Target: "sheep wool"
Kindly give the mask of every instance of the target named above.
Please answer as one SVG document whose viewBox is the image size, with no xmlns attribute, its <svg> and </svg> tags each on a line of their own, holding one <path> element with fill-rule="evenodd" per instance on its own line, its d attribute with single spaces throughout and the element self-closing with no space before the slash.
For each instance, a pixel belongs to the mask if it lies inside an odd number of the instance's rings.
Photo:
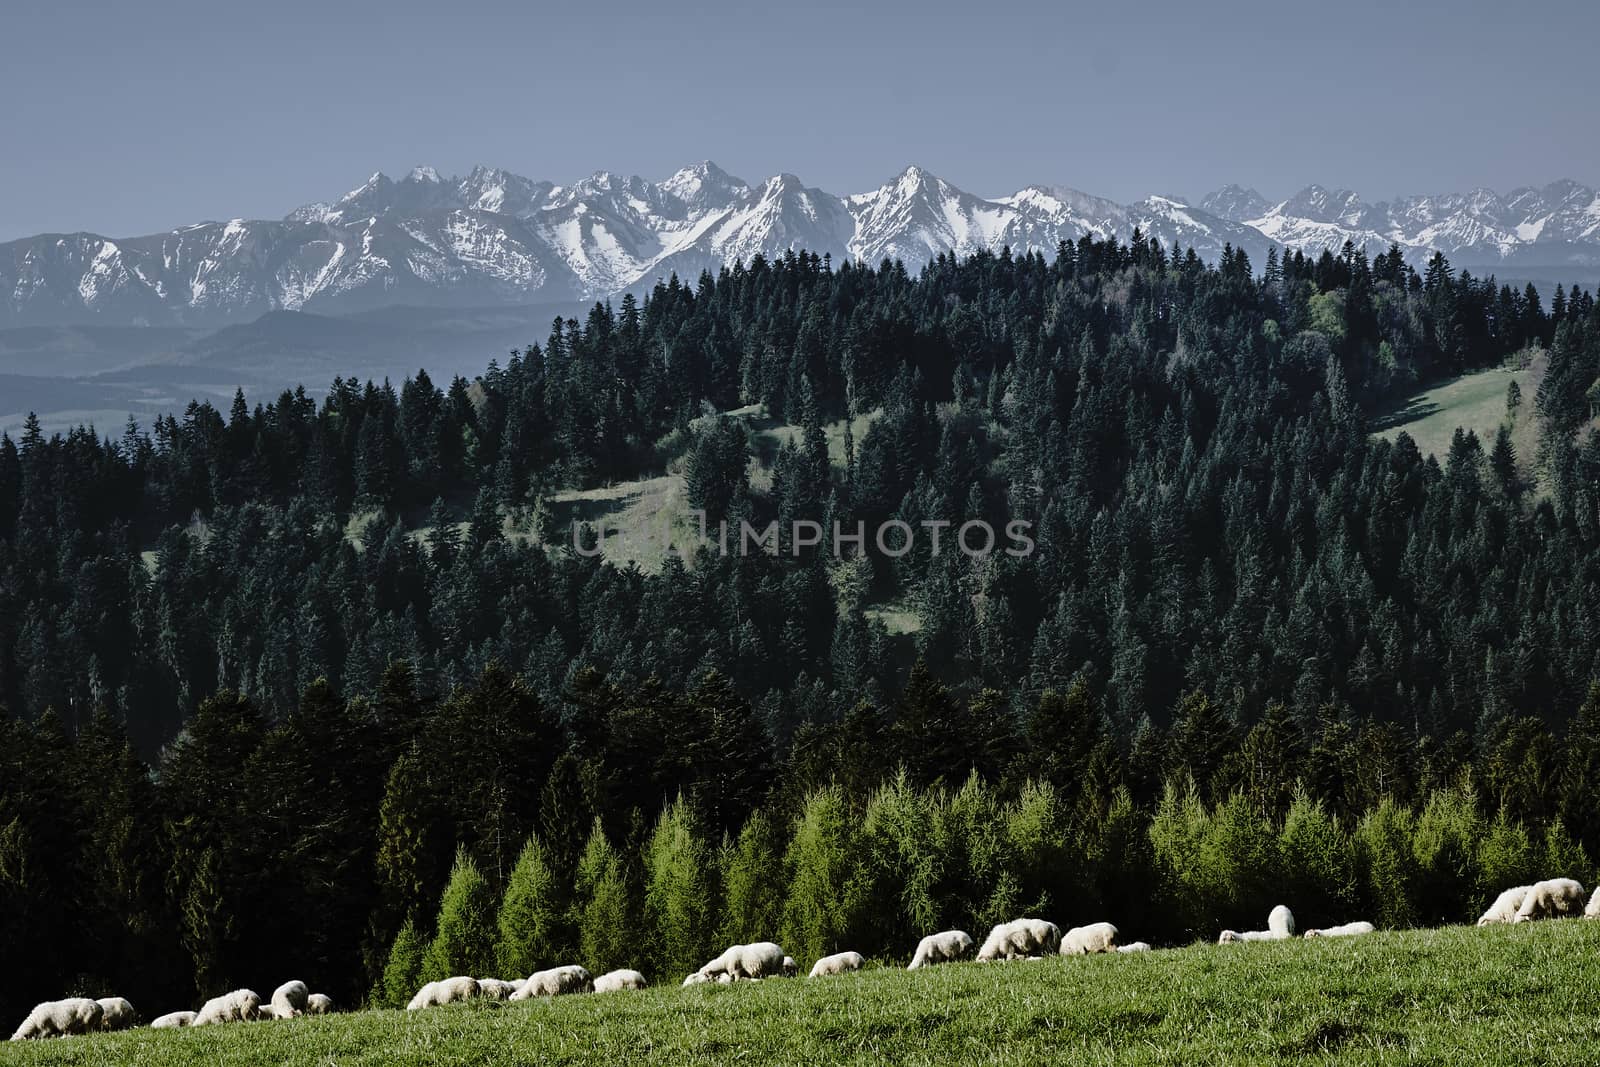
<svg viewBox="0 0 1600 1067">
<path fill-rule="evenodd" d="M 202 1007 L 191 1025 L 198 1026 L 237 1022 L 254 1021 L 259 1017 L 261 1004 L 260 996 L 250 989 L 239 989 L 208 1000 Z"/>
<path fill-rule="evenodd" d="M 303 981 L 292 980 L 281 985 L 273 992 L 270 1002 L 276 1017 L 285 1019 L 297 1017 L 304 1013 L 309 995 L 309 989 Z"/>
<path fill-rule="evenodd" d="M 493 978 L 478 978 L 479 996 L 483 999 L 502 1001 L 510 1000 L 519 987 L 521 983 Z"/>
<path fill-rule="evenodd" d="M 126 998 L 110 997 L 96 1000 L 102 1009 L 102 1014 L 99 1029 L 103 1031 L 114 1031 L 132 1028 L 137 1025 L 138 1017 L 133 1005 Z"/>
<path fill-rule="evenodd" d="M 1069 930 L 1060 938 L 1060 955 L 1067 955 L 1103 953 L 1113 951 L 1117 946 L 1118 929 L 1110 922 L 1099 922 Z"/>
<path fill-rule="evenodd" d="M 13 1041 L 83 1034 L 99 1028 L 104 1009 L 96 1000 L 75 997 L 41 1003 L 35 1007 L 11 1037 Z"/>
<path fill-rule="evenodd" d="M 701 968 L 701 972 L 712 978 L 728 975 L 730 979 L 756 979 L 779 976 L 786 974 L 784 963 L 786 957 L 782 948 L 773 942 L 757 942 L 745 945 L 733 945 Z"/>
<path fill-rule="evenodd" d="M 1283 939 L 1291 937 L 1296 933 L 1296 926 L 1293 914 L 1288 907 L 1280 904 L 1274 907 L 1268 915 L 1268 930 Z"/>
<path fill-rule="evenodd" d="M 1116 951 L 1120 953 L 1147 952 L 1152 950 L 1152 946 L 1148 942 L 1137 941 L 1124 945 L 1120 945 L 1116 947 Z"/>
<path fill-rule="evenodd" d="M 973 952 L 974 942 L 970 935 L 961 930 L 950 930 L 926 936 L 921 940 L 907 969 L 915 970 L 928 965 L 951 962 L 965 958 Z"/>
<path fill-rule="evenodd" d="M 472 977 L 457 976 L 428 983 L 422 987 L 407 1006 L 407 1010 L 419 1010 L 430 1007 L 471 1000 L 479 995 L 478 981 Z"/>
<path fill-rule="evenodd" d="M 629 990 L 642 990 L 648 987 L 645 977 L 640 971 L 629 969 L 617 969 L 595 978 L 593 982 L 593 989 L 595 993 L 613 992 Z"/>
<path fill-rule="evenodd" d="M 1032 918 L 1022 918 L 994 926 L 977 953 L 977 960 L 984 961 L 1033 957 L 1057 953 L 1061 942 L 1061 931 L 1054 923 Z"/>
<path fill-rule="evenodd" d="M 712 983 L 713 979 L 702 971 L 697 971 L 687 975 L 682 984 L 683 987 L 687 987 Z"/>
<path fill-rule="evenodd" d="M 799 969 L 798 963 L 793 957 L 785 955 L 782 962 L 782 974 L 786 977 L 794 977 L 798 975 Z"/>
<path fill-rule="evenodd" d="M 594 988 L 590 972 L 578 965 L 568 965 L 533 973 L 509 999 L 515 1001 L 525 1000 L 540 996 L 553 996 L 589 992 Z"/>
<path fill-rule="evenodd" d="M 1594 918 L 1600 915 L 1600 888 L 1597 888 L 1585 908 L 1584 914 L 1586 918 Z"/>
<path fill-rule="evenodd" d="M 1366 921 L 1356 921 L 1325 928 L 1307 930 L 1303 937 L 1307 939 L 1326 937 L 1346 937 L 1359 936 L 1375 932 L 1376 928 L 1373 923 Z"/>
<path fill-rule="evenodd" d="M 1575 880 L 1568 878 L 1557 878 L 1537 882 L 1532 886 L 1513 919 L 1515 923 L 1580 914 L 1584 908 L 1586 895 L 1583 886 Z"/>
<path fill-rule="evenodd" d="M 177 1011 L 160 1016 L 151 1022 L 150 1027 L 159 1029 L 176 1028 L 185 1028 L 190 1026 L 194 1023 L 197 1013 L 193 1011 Z"/>
<path fill-rule="evenodd" d="M 865 959 L 860 953 L 853 951 L 846 951 L 819 958 L 809 973 L 809 977 L 815 978 L 841 974 L 861 970 L 865 964 Z"/>
<path fill-rule="evenodd" d="M 1477 921 L 1478 926 L 1512 923 L 1528 894 L 1533 887 L 1529 884 L 1506 889 L 1499 894 L 1495 900 Z"/>
<path fill-rule="evenodd" d="M 308 996 L 305 1010 L 307 1015 L 324 1015 L 334 1013 L 334 1002 L 330 996 L 320 993 L 313 993 Z"/>
</svg>

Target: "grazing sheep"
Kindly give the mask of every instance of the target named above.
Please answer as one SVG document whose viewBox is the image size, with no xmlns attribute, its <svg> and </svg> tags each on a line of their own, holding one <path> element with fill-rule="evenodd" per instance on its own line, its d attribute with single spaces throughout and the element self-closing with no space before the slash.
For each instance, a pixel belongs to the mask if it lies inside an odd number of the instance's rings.
<svg viewBox="0 0 1600 1067">
<path fill-rule="evenodd" d="M 513 1001 L 520 1001 L 539 996 L 553 996 L 589 992 L 594 988 L 590 972 L 578 965 L 568 965 L 536 972 L 529 977 L 518 990 L 508 998 Z"/>
<path fill-rule="evenodd" d="M 631 990 L 642 990 L 648 987 L 645 977 L 640 971 L 630 969 L 617 969 L 600 976 L 593 981 L 593 990 L 597 993 Z"/>
<path fill-rule="evenodd" d="M 1117 947 L 1118 928 L 1108 922 L 1099 922 L 1071 929 L 1061 936 L 1059 950 L 1061 955 L 1089 954 L 1111 952 Z"/>
<path fill-rule="evenodd" d="M 1274 907 L 1269 914 L 1268 921 L 1268 930 L 1284 939 L 1292 937 L 1296 931 L 1296 925 L 1292 912 L 1285 906 L 1280 904 Z"/>
<path fill-rule="evenodd" d="M 1238 932 L 1230 930 L 1223 930 L 1219 936 L 1218 944 L 1245 942 L 1270 941 L 1286 940 L 1289 936 L 1271 930 Z"/>
<path fill-rule="evenodd" d="M 287 1015 L 280 1015 L 277 1009 L 268 1002 L 259 1005 L 255 1017 L 256 1021 L 266 1021 L 291 1017 Z"/>
<path fill-rule="evenodd" d="M 1477 921 L 1478 926 L 1494 924 L 1507 924 L 1513 922 L 1527 895 L 1533 887 L 1529 884 L 1506 889 L 1500 893 L 1492 904 Z"/>
<path fill-rule="evenodd" d="M 799 969 L 798 963 L 793 957 L 785 955 L 782 962 L 782 973 L 784 977 L 794 977 L 798 975 Z"/>
<path fill-rule="evenodd" d="M 727 972 L 723 972 L 717 975 L 716 980 L 717 984 L 732 984 L 735 980 L 733 975 Z"/>
<path fill-rule="evenodd" d="M 861 970 L 865 964 L 865 959 L 860 953 L 853 951 L 846 951 L 820 958 L 814 965 L 808 976 L 814 978 L 841 974 Z"/>
<path fill-rule="evenodd" d="M 701 968 L 701 972 L 710 977 L 718 977 L 724 974 L 736 979 L 755 979 L 785 975 L 785 954 L 780 946 L 772 942 L 757 942 L 746 945 L 733 945 Z"/>
<path fill-rule="evenodd" d="M 307 1015 L 321 1015 L 332 1014 L 335 1009 L 334 1002 L 330 996 L 320 993 L 313 993 L 308 996 L 305 1010 Z"/>
<path fill-rule="evenodd" d="M 477 980 L 471 977 L 457 976 L 425 984 L 407 1005 L 407 1010 L 416 1010 L 474 999 L 480 994 Z"/>
<path fill-rule="evenodd" d="M 56 1001 L 43 1002 L 36 1006 L 14 1033 L 11 1040 L 27 1040 L 88 1033 L 99 1028 L 104 1009 L 99 1002 L 87 998 L 75 997 Z"/>
<path fill-rule="evenodd" d="M 137 1025 L 138 1017 L 133 1005 L 125 998 L 111 997 L 96 1000 L 102 1009 L 102 1014 L 99 1029 L 103 1031 L 114 1031 L 132 1028 Z"/>
<path fill-rule="evenodd" d="M 951 930 L 926 936 L 919 943 L 913 958 L 907 969 L 914 970 L 929 965 L 960 960 L 973 953 L 974 941 L 965 931 Z"/>
<path fill-rule="evenodd" d="M 1586 918 L 1594 918 L 1600 915 L 1600 888 L 1597 888 L 1591 897 L 1585 909 L 1584 914 Z"/>
<path fill-rule="evenodd" d="M 1057 953 L 1061 940 L 1061 930 L 1053 923 L 1033 918 L 1022 918 L 994 926 L 978 952 L 977 959 L 983 961 L 1032 957 Z"/>
<path fill-rule="evenodd" d="M 1124 945 L 1120 945 L 1116 947 L 1116 951 L 1120 953 L 1147 952 L 1152 950 L 1152 946 L 1148 942 L 1137 941 Z"/>
<path fill-rule="evenodd" d="M 1558 878 L 1537 882 L 1530 889 L 1513 919 L 1515 923 L 1580 914 L 1585 906 L 1585 891 L 1581 884 L 1571 878 Z"/>
<path fill-rule="evenodd" d="M 712 983 L 713 979 L 701 971 L 697 971 L 687 975 L 682 984 L 683 987 L 687 987 Z"/>
<path fill-rule="evenodd" d="M 197 1013 L 193 1011 L 177 1011 L 160 1016 L 151 1022 L 150 1027 L 162 1029 L 171 1028 L 185 1028 L 194 1024 Z"/>
<path fill-rule="evenodd" d="M 202 1007 L 191 1025 L 198 1026 L 237 1022 L 253 1021 L 260 1016 L 261 1001 L 259 995 L 248 989 L 240 989 L 208 1000 Z"/>
<path fill-rule="evenodd" d="M 478 978 L 479 996 L 483 999 L 502 1001 L 508 1001 L 519 987 L 521 983 L 493 978 Z"/>
<path fill-rule="evenodd" d="M 278 987 L 272 994 L 270 1003 L 276 1017 L 285 1019 L 298 1017 L 305 1012 L 309 991 L 305 983 L 298 980 L 291 980 Z"/>
</svg>

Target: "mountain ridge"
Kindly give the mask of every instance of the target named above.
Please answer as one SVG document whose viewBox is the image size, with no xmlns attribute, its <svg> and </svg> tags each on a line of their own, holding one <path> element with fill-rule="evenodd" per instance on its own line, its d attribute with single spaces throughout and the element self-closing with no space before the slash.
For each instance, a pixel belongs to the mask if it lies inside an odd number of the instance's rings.
<svg viewBox="0 0 1600 1067">
<path fill-rule="evenodd" d="M 914 270 L 943 253 L 1044 251 L 1085 236 L 1128 240 L 1136 226 L 1168 247 L 1191 247 L 1211 261 L 1228 245 L 1243 249 L 1259 269 L 1269 249 L 1317 254 L 1350 241 L 1374 254 L 1397 243 L 1414 264 L 1441 250 L 1459 267 L 1600 269 L 1600 193 L 1569 179 L 1497 193 L 1483 189 L 1368 203 L 1352 191 L 1311 185 L 1275 203 L 1243 185 L 1226 186 L 1198 199 L 1155 195 L 1126 205 L 1060 185 L 1034 184 L 992 199 L 965 191 L 914 164 L 873 190 L 838 196 L 785 173 L 750 183 L 703 159 L 658 182 L 602 170 L 565 185 L 486 166 L 449 178 L 424 165 L 396 180 L 379 171 L 337 199 L 299 206 L 281 218 L 206 221 L 155 234 L 118 239 L 87 232 L 39 234 L 0 244 L 0 327 L 94 325 L 227 326 L 279 309 L 338 315 L 394 305 L 488 306 L 598 299 L 646 288 L 674 272 L 687 279 L 733 262 L 802 248 L 840 261 L 898 259 Z"/>
</svg>

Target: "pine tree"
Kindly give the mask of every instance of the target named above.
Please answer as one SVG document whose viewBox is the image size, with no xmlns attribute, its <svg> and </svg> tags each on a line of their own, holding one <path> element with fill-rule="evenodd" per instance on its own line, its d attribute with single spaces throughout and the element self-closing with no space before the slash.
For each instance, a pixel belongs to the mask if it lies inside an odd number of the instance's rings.
<svg viewBox="0 0 1600 1067">
<path fill-rule="evenodd" d="M 509 877 L 498 915 L 496 953 L 499 974 L 524 977 L 536 970 L 549 967 L 569 946 L 563 893 L 537 835 L 528 839 Z"/>
<path fill-rule="evenodd" d="M 423 983 L 422 978 L 425 957 L 428 952 L 428 943 L 414 922 L 408 919 L 400 929 L 390 949 L 378 988 L 372 998 L 382 1006 L 393 1008 L 404 1007 Z"/>
<path fill-rule="evenodd" d="M 719 853 L 719 867 L 722 873 L 723 889 L 719 943 L 730 944 L 768 939 L 779 926 L 785 902 L 784 891 L 787 885 L 783 862 L 783 845 L 778 828 L 761 810 L 751 813 L 736 840 L 725 841 Z"/>
<path fill-rule="evenodd" d="M 657 974 L 677 974 L 692 971 L 712 955 L 710 936 L 713 926 L 713 888 L 711 874 L 711 853 L 699 836 L 693 814 L 681 795 L 662 814 L 644 849 L 644 914 L 651 964 Z"/>
<path fill-rule="evenodd" d="M 589 839 L 577 868 L 575 884 L 576 923 L 581 954 L 592 971 L 599 973 L 627 965 L 632 961 L 637 944 L 633 922 L 634 910 L 622 861 L 604 833 L 600 820 L 596 817 Z"/>
<path fill-rule="evenodd" d="M 435 935 L 429 946 L 423 963 L 422 978 L 426 982 L 458 975 L 476 976 L 489 973 L 496 964 L 495 898 L 491 887 L 469 855 L 461 849 L 457 854 L 448 884 L 441 898 Z"/>
</svg>

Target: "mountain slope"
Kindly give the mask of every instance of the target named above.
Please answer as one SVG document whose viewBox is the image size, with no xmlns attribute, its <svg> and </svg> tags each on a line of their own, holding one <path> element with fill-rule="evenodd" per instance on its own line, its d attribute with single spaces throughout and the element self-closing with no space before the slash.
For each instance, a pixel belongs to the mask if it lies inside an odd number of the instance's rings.
<svg viewBox="0 0 1600 1067">
<path fill-rule="evenodd" d="M 1034 185 L 993 200 L 965 192 L 916 165 L 869 192 L 839 197 L 784 173 L 752 185 L 703 160 L 659 182 L 602 171 L 566 186 L 485 167 L 449 179 L 424 166 L 395 181 L 380 172 L 336 200 L 306 205 L 280 220 L 206 222 L 160 234 L 117 240 L 94 234 L 43 234 L 0 245 L 0 327 L 69 325 L 223 327 L 279 310 L 340 315 L 396 305 L 483 307 L 587 300 L 643 288 L 675 272 L 687 280 L 730 263 L 798 248 L 871 263 L 897 258 L 914 270 L 943 253 L 1053 251 L 1059 243 L 1089 236 L 1130 239 L 1134 229 L 1213 261 L 1227 244 L 1244 249 L 1258 267 L 1274 244 L 1315 255 L 1351 241 L 1375 253 L 1396 242 L 1417 264 L 1439 249 L 1460 266 L 1514 269 L 1600 268 L 1600 193 L 1569 180 L 1501 195 L 1485 190 L 1368 204 L 1352 192 L 1313 185 L 1274 205 L 1252 189 L 1229 185 L 1195 202 L 1157 195 L 1127 206 L 1062 187 Z"/>
</svg>

